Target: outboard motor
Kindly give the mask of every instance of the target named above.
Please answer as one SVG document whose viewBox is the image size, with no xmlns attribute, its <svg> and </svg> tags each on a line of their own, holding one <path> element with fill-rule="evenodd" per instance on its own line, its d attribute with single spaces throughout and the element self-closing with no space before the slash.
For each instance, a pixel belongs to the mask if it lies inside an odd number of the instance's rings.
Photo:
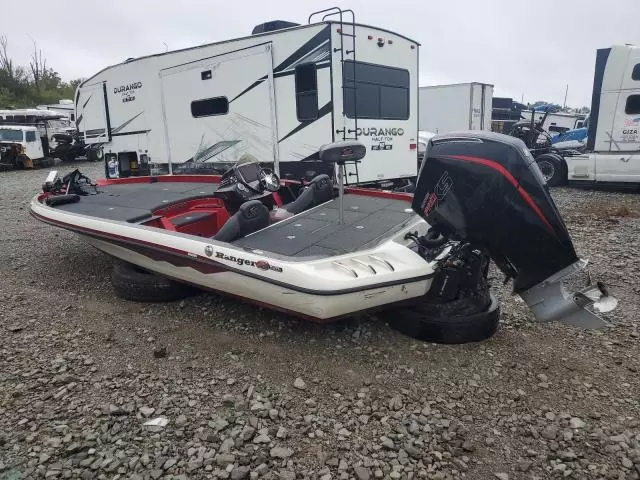
<svg viewBox="0 0 640 480">
<path fill-rule="evenodd" d="M 607 295 L 603 285 L 570 295 L 562 289 L 561 281 L 569 275 L 585 267 L 586 263 L 577 256 L 567 229 L 547 188 L 541 172 L 526 146 L 520 139 L 481 130 L 435 136 L 429 142 L 425 158 L 419 173 L 412 208 L 438 232 L 454 240 L 469 242 L 484 248 L 504 274 L 513 279 L 514 291 L 526 301 L 539 321 L 561 320 L 566 323 L 589 327 L 602 326 L 605 322 L 583 307 L 592 304 L 599 311 L 611 311 L 618 303 Z"/>
</svg>

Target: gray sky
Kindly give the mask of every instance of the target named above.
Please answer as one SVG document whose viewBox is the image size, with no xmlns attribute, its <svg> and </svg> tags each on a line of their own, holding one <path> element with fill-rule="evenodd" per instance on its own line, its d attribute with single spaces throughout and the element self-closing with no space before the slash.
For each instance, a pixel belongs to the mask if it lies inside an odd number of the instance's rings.
<svg viewBox="0 0 640 480">
<path fill-rule="evenodd" d="M 386 28 L 420 41 L 420 85 L 476 81 L 495 84 L 495 95 L 531 101 L 543 99 L 562 103 L 566 84 L 570 84 L 567 104 L 574 106 L 590 105 L 595 49 L 623 43 L 640 44 L 640 0 L 437 0 L 354 0 L 342 2 L 339 6 L 355 9 L 358 22 Z M 27 65 L 34 38 L 45 54 L 49 65 L 57 70 L 65 80 L 90 76 L 105 66 L 120 62 L 127 58 L 165 51 L 164 41 L 171 50 L 248 35 L 255 24 L 275 19 L 305 23 L 309 12 L 335 5 L 331 2 L 279 0 L 258 1 L 182 0 L 178 1 L 142 0 L 112 0 L 108 2 L 91 0 L 69 0 L 58 2 L 39 1 L 31 12 L 24 2 L 2 2 L 2 18 L 21 20 L 0 22 L 0 32 L 8 35 L 10 55 L 19 63 Z"/>
</svg>

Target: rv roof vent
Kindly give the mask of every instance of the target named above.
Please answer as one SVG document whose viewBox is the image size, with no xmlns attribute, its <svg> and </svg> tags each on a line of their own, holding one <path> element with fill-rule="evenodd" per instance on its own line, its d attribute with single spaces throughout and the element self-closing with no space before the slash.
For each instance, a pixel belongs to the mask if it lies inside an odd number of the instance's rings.
<svg viewBox="0 0 640 480">
<path fill-rule="evenodd" d="M 280 20 L 274 20 L 260 24 L 254 27 L 252 31 L 252 35 L 256 34 L 269 32 L 292 27 L 298 26 L 301 24 Z"/>
</svg>

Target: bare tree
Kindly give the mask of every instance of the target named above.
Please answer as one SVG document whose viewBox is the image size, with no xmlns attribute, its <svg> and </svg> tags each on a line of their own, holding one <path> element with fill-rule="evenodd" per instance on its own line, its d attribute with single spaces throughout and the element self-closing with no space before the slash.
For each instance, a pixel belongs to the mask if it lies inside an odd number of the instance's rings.
<svg viewBox="0 0 640 480">
<path fill-rule="evenodd" d="M 33 41 L 34 49 L 29 65 L 35 86 L 39 89 L 40 87 L 40 82 L 44 75 L 46 71 L 46 59 L 43 58 L 42 50 L 38 49 L 36 41 Z"/>
<path fill-rule="evenodd" d="M 7 49 L 8 45 L 8 41 L 6 35 L 2 34 L 4 35 L 0 35 L 0 70 L 5 71 L 9 78 L 13 78 L 14 74 L 13 61 L 9 58 Z"/>
</svg>

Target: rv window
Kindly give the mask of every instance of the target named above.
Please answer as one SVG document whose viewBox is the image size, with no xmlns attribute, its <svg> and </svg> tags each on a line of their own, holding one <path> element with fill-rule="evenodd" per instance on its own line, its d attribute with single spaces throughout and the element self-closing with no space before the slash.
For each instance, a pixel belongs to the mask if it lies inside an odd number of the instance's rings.
<svg viewBox="0 0 640 480">
<path fill-rule="evenodd" d="M 315 62 L 298 65 L 295 70 L 296 111 L 298 121 L 311 121 L 318 118 L 318 101 L 317 78 L 317 72 Z"/>
<path fill-rule="evenodd" d="M 625 114 L 640 114 L 640 95 L 630 95 L 627 99 L 625 109 Z"/>
<path fill-rule="evenodd" d="M 70 115 L 70 119 L 71 121 L 75 121 L 75 116 L 72 112 Z"/>
<path fill-rule="evenodd" d="M 632 74 L 632 80 L 640 80 L 640 64 L 636 64 L 633 69 Z"/>
<path fill-rule="evenodd" d="M 32 142 L 36 141 L 36 132 L 34 131 L 27 131 L 25 132 L 26 136 L 26 142 Z"/>
<path fill-rule="evenodd" d="M 191 102 L 191 110 L 192 116 L 197 118 L 202 117 L 228 114 L 229 104 L 227 97 L 216 97 L 213 98 L 198 100 Z"/>
<path fill-rule="evenodd" d="M 386 119 L 407 120 L 409 116 L 409 98 L 410 78 L 408 70 L 365 63 L 361 62 L 345 61 L 343 69 L 344 103 L 344 114 L 350 118 Z"/>
</svg>

